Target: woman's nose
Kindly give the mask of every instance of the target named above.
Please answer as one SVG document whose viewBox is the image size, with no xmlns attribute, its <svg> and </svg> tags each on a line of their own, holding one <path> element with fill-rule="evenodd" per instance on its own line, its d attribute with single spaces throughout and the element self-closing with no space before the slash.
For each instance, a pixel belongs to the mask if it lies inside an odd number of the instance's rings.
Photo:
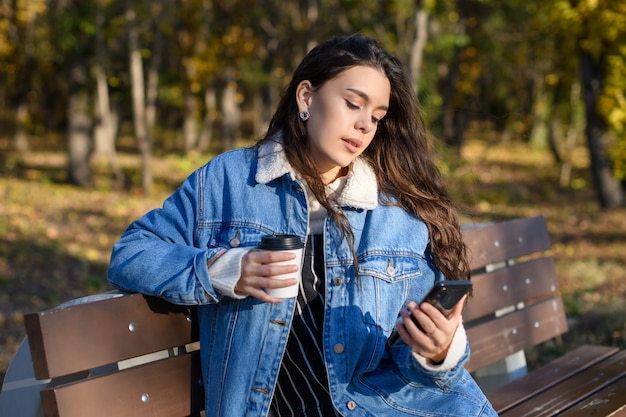
<svg viewBox="0 0 626 417">
<path fill-rule="evenodd" d="M 356 120 L 355 128 L 358 130 L 362 131 L 363 133 L 367 133 L 371 131 L 373 129 L 374 125 L 373 120 L 372 122 L 372 117 L 368 115 L 368 116 L 359 117 L 357 121 Z"/>
</svg>

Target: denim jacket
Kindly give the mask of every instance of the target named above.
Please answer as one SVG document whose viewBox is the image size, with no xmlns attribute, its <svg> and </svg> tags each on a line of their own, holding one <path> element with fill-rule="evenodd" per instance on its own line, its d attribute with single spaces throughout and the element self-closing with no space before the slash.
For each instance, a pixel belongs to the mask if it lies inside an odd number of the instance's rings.
<svg viewBox="0 0 626 417">
<path fill-rule="evenodd" d="M 256 247 L 264 235 L 280 233 L 297 234 L 304 240 L 307 234 L 308 204 L 303 184 L 296 180 L 278 143 L 270 142 L 261 146 L 235 150 L 220 155 L 195 172 L 158 208 L 132 223 L 113 249 L 108 279 L 115 288 L 158 296 L 176 304 L 197 305 L 200 333 L 201 359 L 208 417 L 266 416 L 270 406 L 295 307 L 295 297 L 279 304 L 264 303 L 252 297 L 241 298 L 225 295 L 214 284 L 210 266 L 224 254 L 237 249 Z M 354 267 L 351 250 L 335 222 L 329 216 L 324 225 L 326 284 L 326 303 L 323 327 L 324 353 L 331 396 L 336 409 L 344 416 L 496 416 L 490 404 L 463 366 L 470 354 L 462 326 L 455 337 L 463 339 L 461 352 L 450 366 L 430 366 L 400 340 L 392 345 L 388 341 L 400 312 L 411 301 L 420 301 L 441 274 L 433 264 L 428 248 L 428 229 L 422 221 L 395 206 L 369 203 L 368 194 L 377 195 L 377 188 L 364 187 L 360 176 L 352 175 L 345 186 L 364 195 L 364 201 L 342 207 L 353 228 L 358 259 L 358 272 Z M 364 161 L 357 159 L 354 164 L 372 172 Z"/>
</svg>

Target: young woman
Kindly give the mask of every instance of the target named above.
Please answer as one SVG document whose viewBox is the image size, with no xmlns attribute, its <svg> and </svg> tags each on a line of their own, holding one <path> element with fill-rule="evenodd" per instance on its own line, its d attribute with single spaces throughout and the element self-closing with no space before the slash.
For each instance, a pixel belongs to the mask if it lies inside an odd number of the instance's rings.
<svg viewBox="0 0 626 417">
<path fill-rule="evenodd" d="M 370 38 L 352 36 L 331 39 L 311 50 L 297 68 L 265 135 L 256 146 L 223 153 L 198 170 L 159 208 L 132 223 L 114 247 L 109 272 L 110 283 L 117 288 L 162 297 L 174 303 L 197 306 L 207 416 L 493 416 L 497 415 L 464 367 L 470 351 L 461 320 L 462 302 L 446 317 L 428 303 L 418 304 L 436 280 L 468 278 L 469 272 L 457 217 L 436 165 L 410 82 L 401 64 Z M 295 258 L 290 253 L 255 250 L 264 235 L 297 234 L 306 245 L 299 296 L 280 300 L 269 296 L 266 290 L 295 284 L 295 279 L 283 281 L 272 277 L 299 269 L 274 263 Z"/>
</svg>

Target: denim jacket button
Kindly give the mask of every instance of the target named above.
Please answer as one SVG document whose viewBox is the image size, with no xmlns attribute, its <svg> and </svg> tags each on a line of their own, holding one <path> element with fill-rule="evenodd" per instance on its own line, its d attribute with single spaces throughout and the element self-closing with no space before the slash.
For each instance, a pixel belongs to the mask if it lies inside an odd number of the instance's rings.
<svg viewBox="0 0 626 417">
<path fill-rule="evenodd" d="M 333 349 L 335 353 L 340 354 L 344 352 L 344 348 L 345 349 L 343 344 L 336 344 Z"/>
<path fill-rule="evenodd" d="M 357 405 L 356 404 L 354 401 L 349 401 L 346 406 L 347 406 L 348 409 L 352 411 L 355 410 Z"/>
<path fill-rule="evenodd" d="M 394 267 L 391 259 L 388 259 L 388 263 L 386 271 L 387 271 L 388 275 L 393 276 L 395 275 L 395 269 Z"/>
<path fill-rule="evenodd" d="M 337 277 L 335 278 L 334 279 L 334 285 L 337 286 L 343 285 L 342 284 L 343 281 L 341 277 Z"/>
</svg>

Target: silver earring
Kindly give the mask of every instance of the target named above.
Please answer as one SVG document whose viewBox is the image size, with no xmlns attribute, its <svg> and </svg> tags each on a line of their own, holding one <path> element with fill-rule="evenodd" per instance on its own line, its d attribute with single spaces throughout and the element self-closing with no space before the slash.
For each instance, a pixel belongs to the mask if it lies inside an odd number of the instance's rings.
<svg viewBox="0 0 626 417">
<path fill-rule="evenodd" d="M 299 112 L 299 117 L 303 122 L 308 120 L 310 117 L 310 113 L 306 110 Z"/>
</svg>

